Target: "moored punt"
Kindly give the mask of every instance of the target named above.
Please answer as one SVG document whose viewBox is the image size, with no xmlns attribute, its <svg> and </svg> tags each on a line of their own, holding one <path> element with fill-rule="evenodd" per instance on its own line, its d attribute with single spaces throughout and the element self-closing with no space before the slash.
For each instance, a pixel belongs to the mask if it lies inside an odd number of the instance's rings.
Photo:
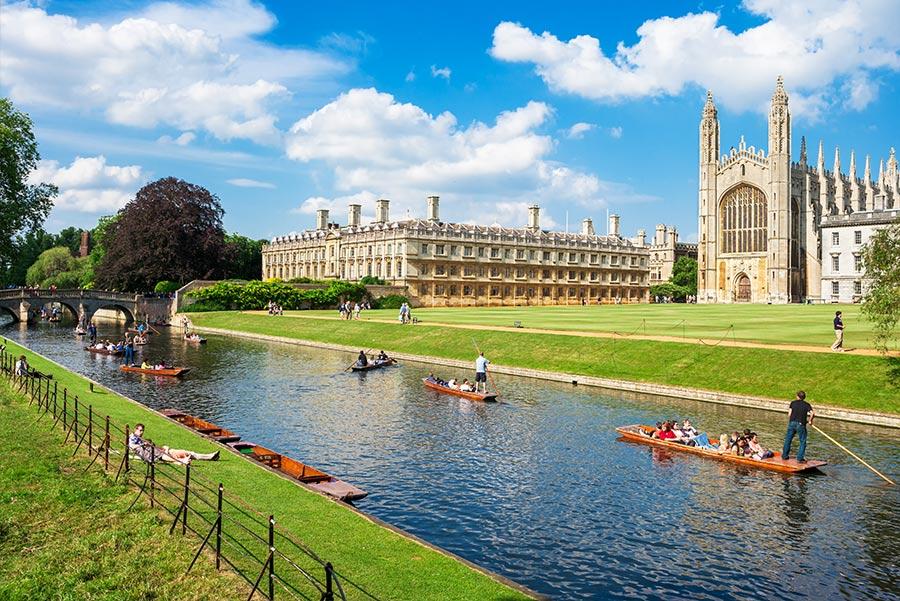
<svg viewBox="0 0 900 601">
<path fill-rule="evenodd" d="M 127 372 L 139 373 L 157 376 L 179 377 L 189 372 L 190 368 L 175 367 L 171 368 L 153 369 L 154 368 L 146 369 L 141 367 L 133 366 L 121 365 L 120 370 Z"/>
<path fill-rule="evenodd" d="M 200 337 L 195 338 L 190 336 L 184 336 L 184 341 L 199 344 L 205 344 L 207 343 L 207 339 Z"/>
<path fill-rule="evenodd" d="M 721 454 L 717 452 L 666 440 L 653 439 L 648 434 L 655 429 L 645 425 L 632 425 L 615 428 L 623 440 L 667 448 L 671 450 L 690 453 L 713 459 L 785 473 L 799 473 L 809 471 L 827 465 L 827 462 L 818 460 L 810 460 L 805 463 L 800 463 L 795 460 L 783 460 L 777 451 L 773 457 L 766 459 L 756 459 L 751 457 L 728 454 Z M 715 436 L 708 436 L 713 441 Z"/>
<path fill-rule="evenodd" d="M 367 371 L 371 370 L 378 369 L 396 364 L 396 360 L 389 358 L 388 360 L 382 361 L 372 361 L 364 366 L 360 366 L 355 364 L 351 367 L 352 371 L 356 372 Z"/>
<path fill-rule="evenodd" d="M 423 378 L 423 382 L 425 386 L 440 392 L 476 401 L 491 402 L 496 401 L 497 394 L 493 393 L 481 393 L 464 391 L 440 385 L 440 384 L 427 378 Z"/>
<path fill-rule="evenodd" d="M 85 347 L 84 350 L 97 354 L 116 356 L 124 354 L 124 350 L 120 351 L 119 350 L 111 351 L 107 349 L 103 348 Z"/>
<path fill-rule="evenodd" d="M 354 486 L 318 469 L 254 443 L 240 440 L 240 436 L 209 422 L 174 409 L 165 409 L 160 412 L 165 416 L 179 422 L 212 439 L 225 444 L 242 454 L 303 483 L 313 489 L 341 501 L 348 502 L 365 498 L 368 493 Z"/>
</svg>

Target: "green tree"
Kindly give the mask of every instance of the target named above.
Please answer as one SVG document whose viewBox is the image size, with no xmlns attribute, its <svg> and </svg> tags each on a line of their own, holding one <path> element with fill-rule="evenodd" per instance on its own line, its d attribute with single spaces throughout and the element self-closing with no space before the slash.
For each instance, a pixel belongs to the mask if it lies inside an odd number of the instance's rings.
<svg viewBox="0 0 900 601">
<path fill-rule="evenodd" d="M 673 267 L 673 272 L 669 282 L 684 289 L 686 295 L 697 295 L 698 264 L 696 260 L 687 256 L 681 256 L 676 261 Z"/>
<path fill-rule="evenodd" d="M 53 199 L 59 191 L 55 186 L 48 184 L 30 184 L 27 180 L 36 167 L 40 157 L 32 129 L 32 123 L 28 115 L 16 109 L 9 99 L 1 98 L 0 103 L 0 272 L 7 274 L 17 253 L 23 231 L 39 229 L 52 207 Z"/>
<path fill-rule="evenodd" d="M 30 286 L 43 286 L 45 281 L 56 276 L 61 273 L 72 271 L 76 266 L 76 261 L 67 247 L 54 247 L 41 253 L 33 265 L 28 268 L 26 276 L 26 284 Z"/>
<path fill-rule="evenodd" d="M 0 285 L 24 285 L 26 281 L 26 274 L 28 269 L 37 259 L 41 253 L 56 246 L 56 236 L 45 232 L 41 227 L 26 232 L 14 242 L 15 251 L 11 261 L 4 269 L 0 269 Z"/>
<path fill-rule="evenodd" d="M 60 232 L 56 237 L 56 242 L 55 246 L 64 246 L 68 248 L 73 256 L 79 256 L 80 250 L 82 229 L 70 226 L 60 231 Z"/>
<path fill-rule="evenodd" d="M 900 320 L 900 221 L 875 233 L 864 247 L 862 252 L 866 274 L 870 284 L 863 300 L 862 310 L 866 317 L 875 324 L 875 345 L 883 351 L 887 351 L 889 344 L 897 338 L 897 325 Z"/>
<path fill-rule="evenodd" d="M 227 266 L 225 270 L 225 278 L 251 280 L 261 277 L 262 269 L 262 246 L 265 240 L 255 240 L 234 233 L 225 236 L 225 254 Z"/>
</svg>

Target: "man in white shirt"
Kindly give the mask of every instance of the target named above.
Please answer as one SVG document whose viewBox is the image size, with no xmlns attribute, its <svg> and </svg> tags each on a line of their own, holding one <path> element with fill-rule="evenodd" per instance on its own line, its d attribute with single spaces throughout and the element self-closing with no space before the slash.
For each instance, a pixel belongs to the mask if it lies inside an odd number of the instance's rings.
<svg viewBox="0 0 900 601">
<path fill-rule="evenodd" d="M 475 383 L 476 391 L 479 391 L 479 384 L 482 392 L 486 392 L 487 372 L 487 365 L 491 362 L 486 359 L 483 352 L 480 352 L 475 361 Z"/>
</svg>

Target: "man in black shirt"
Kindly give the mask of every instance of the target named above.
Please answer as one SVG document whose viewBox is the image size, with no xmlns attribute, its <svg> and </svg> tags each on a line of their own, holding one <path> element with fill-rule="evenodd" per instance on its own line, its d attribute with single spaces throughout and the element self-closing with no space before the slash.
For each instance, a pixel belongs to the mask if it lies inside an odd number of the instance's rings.
<svg viewBox="0 0 900 601">
<path fill-rule="evenodd" d="M 833 323 L 835 335 L 835 341 L 831 346 L 832 351 L 839 352 L 843 352 L 843 334 L 844 326 L 842 320 L 842 315 L 841 311 L 836 311 Z"/>
<path fill-rule="evenodd" d="M 813 424 L 814 412 L 810 404 L 805 401 L 806 395 L 804 391 L 798 391 L 795 399 L 791 403 L 788 411 L 789 417 L 789 422 L 783 448 L 781 457 L 785 460 L 789 459 L 791 445 L 795 434 L 799 436 L 799 446 L 797 454 L 797 461 L 800 463 L 805 463 L 805 453 L 807 437 L 807 424 Z"/>
</svg>

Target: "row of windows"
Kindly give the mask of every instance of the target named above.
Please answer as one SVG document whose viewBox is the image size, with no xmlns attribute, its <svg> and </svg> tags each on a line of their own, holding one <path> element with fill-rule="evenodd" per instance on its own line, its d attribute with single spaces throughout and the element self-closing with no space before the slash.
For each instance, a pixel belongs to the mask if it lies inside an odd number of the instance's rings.
<svg viewBox="0 0 900 601">
<path fill-rule="evenodd" d="M 840 272 L 840 255 L 832 255 L 832 272 Z M 862 263 L 862 257 L 859 255 L 854 255 L 854 270 L 858 272 L 862 271 L 863 264 Z"/>
<path fill-rule="evenodd" d="M 424 256 L 428 255 L 432 247 L 434 256 L 460 256 L 470 258 L 484 258 L 488 255 L 490 259 L 512 259 L 536 261 L 540 252 L 540 260 L 544 262 L 550 262 L 555 259 L 559 262 L 585 262 L 589 259 L 592 264 L 599 263 L 617 265 L 620 260 L 619 256 L 600 255 L 596 253 L 538 251 L 530 249 L 515 249 L 515 256 L 512 249 L 502 249 L 495 247 L 478 247 L 422 243 L 420 253 Z M 645 258 L 634 256 L 621 256 L 622 265 L 645 266 Z"/>
<path fill-rule="evenodd" d="M 554 289 L 549 287 L 501 286 L 448 285 L 437 284 L 433 285 L 434 295 L 446 295 L 455 296 L 462 292 L 462 296 L 484 296 L 488 290 L 491 297 L 508 297 L 513 295 L 518 296 L 534 297 L 539 293 L 544 297 L 553 297 Z M 556 289 L 556 298 L 567 296 L 571 298 L 578 297 L 601 297 L 596 290 L 570 287 Z M 424 284 L 419 287 L 419 294 L 424 295 L 431 294 L 432 286 L 428 284 Z M 605 289 L 605 298 L 612 298 L 621 294 L 618 290 Z M 624 291 L 626 296 L 635 297 L 639 295 L 639 290 Z"/>
<path fill-rule="evenodd" d="M 862 230 L 856 230 L 853 232 L 854 240 L 854 244 L 859 245 L 863 243 L 862 236 Z M 840 243 L 840 232 L 834 231 L 832 234 L 832 246 L 838 246 Z"/>
<path fill-rule="evenodd" d="M 459 276 L 461 271 L 463 276 L 476 277 L 490 277 L 521 278 L 536 279 L 539 271 L 534 269 L 489 267 L 466 265 L 460 270 L 459 266 L 453 264 L 449 265 L 437 264 L 433 270 L 434 276 Z M 616 272 L 609 273 L 605 272 L 570 270 L 553 270 L 545 269 L 540 271 L 540 279 L 549 280 L 554 277 L 558 280 L 564 279 L 586 281 L 606 281 L 619 282 L 620 274 Z M 637 273 L 621 274 L 622 281 L 628 281 L 630 274 L 630 282 L 636 282 L 643 281 L 643 276 Z M 423 265 L 420 269 L 420 275 L 429 275 L 432 269 L 427 265 Z"/>
<path fill-rule="evenodd" d="M 839 281 L 832 281 L 832 295 L 840 295 L 840 285 Z M 854 294 L 858 295 L 862 294 L 862 285 L 861 281 L 854 281 Z"/>
</svg>

